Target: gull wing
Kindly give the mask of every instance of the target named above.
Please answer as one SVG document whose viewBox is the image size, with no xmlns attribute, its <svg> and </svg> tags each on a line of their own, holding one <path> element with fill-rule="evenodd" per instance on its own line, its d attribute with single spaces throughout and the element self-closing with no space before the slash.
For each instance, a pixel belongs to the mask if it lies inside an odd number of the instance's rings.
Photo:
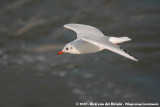
<svg viewBox="0 0 160 107">
<path fill-rule="evenodd" d="M 104 34 L 98 29 L 94 27 L 88 25 L 78 24 L 65 24 L 64 27 L 72 30 L 76 32 L 77 34 L 77 38 L 79 38 L 83 36 L 84 36 L 93 35 L 91 34 L 99 36 L 104 36 Z"/>
<path fill-rule="evenodd" d="M 80 39 L 93 44 L 102 48 L 107 49 L 111 51 L 121 55 L 135 61 L 139 61 L 137 59 L 125 52 L 126 51 L 119 46 L 112 43 L 108 40 L 109 39 L 104 36 L 105 37 L 99 37 L 97 38 L 93 36 L 94 37 L 87 36 L 85 36 L 81 38 Z"/>
</svg>

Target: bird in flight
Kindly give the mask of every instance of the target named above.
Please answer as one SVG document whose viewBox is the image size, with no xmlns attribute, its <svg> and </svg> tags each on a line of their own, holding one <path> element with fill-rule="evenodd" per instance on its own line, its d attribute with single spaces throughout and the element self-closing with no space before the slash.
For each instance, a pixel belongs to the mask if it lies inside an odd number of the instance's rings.
<svg viewBox="0 0 160 107">
<path fill-rule="evenodd" d="M 56 54 L 59 55 L 63 53 L 78 54 L 85 54 L 98 52 L 105 49 L 109 50 L 125 57 L 135 61 L 138 61 L 138 59 L 137 59 L 132 56 L 126 51 L 117 44 L 125 42 L 128 41 L 132 40 L 131 39 L 127 37 L 114 37 L 106 36 L 98 29 L 94 27 L 88 25 L 80 24 L 65 24 L 64 27 L 72 30 L 76 32 L 77 34 L 77 39 L 74 40 L 70 42 L 64 46 L 63 50 Z"/>
</svg>

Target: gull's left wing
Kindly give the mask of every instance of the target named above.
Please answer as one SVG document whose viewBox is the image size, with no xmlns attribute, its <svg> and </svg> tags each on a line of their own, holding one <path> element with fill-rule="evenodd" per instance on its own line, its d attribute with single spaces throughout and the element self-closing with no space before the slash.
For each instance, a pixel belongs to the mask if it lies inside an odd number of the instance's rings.
<svg viewBox="0 0 160 107">
<path fill-rule="evenodd" d="M 101 47 L 105 49 L 107 49 L 121 55 L 135 61 L 139 61 L 137 59 L 127 53 L 121 48 L 119 46 L 112 43 L 108 40 L 109 39 L 104 36 L 105 37 L 98 37 L 97 39 L 97 36 L 91 36 L 93 37 L 89 36 L 83 36 L 85 37 L 81 37 L 80 39 L 95 45 Z"/>
</svg>

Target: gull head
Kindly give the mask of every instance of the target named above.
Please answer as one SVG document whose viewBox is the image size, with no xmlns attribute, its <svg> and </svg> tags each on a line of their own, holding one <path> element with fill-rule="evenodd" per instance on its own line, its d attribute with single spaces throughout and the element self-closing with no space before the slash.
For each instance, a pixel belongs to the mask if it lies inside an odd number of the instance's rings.
<svg viewBox="0 0 160 107">
<path fill-rule="evenodd" d="M 75 54 L 79 54 L 79 53 L 76 48 L 69 43 L 65 45 L 62 51 L 58 52 L 57 55 L 59 55 L 63 53 L 68 53 Z"/>
</svg>

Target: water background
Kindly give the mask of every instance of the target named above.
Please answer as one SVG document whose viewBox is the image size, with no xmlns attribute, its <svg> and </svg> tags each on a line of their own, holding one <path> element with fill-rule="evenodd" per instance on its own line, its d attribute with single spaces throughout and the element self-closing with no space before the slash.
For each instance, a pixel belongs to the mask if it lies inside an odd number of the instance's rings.
<svg viewBox="0 0 160 107">
<path fill-rule="evenodd" d="M 124 102 L 128 101 L 133 102 L 160 102 L 160 19 L 160 0 L 1 0 L 0 3 L 0 103 L 1 107 L 74 107 L 76 102 L 108 102 L 112 101 L 117 102 Z M 57 52 L 61 51 L 64 45 L 76 38 L 76 33 L 70 30 L 63 28 L 63 25 L 69 23 L 79 23 L 94 26 L 101 30 L 105 35 L 118 37 L 127 36 L 133 40 L 119 45 L 126 49 L 134 56 L 140 60 L 140 62 L 135 62 L 107 50 L 96 53 L 83 55 L 75 55 L 65 54 L 57 56 Z"/>
</svg>

